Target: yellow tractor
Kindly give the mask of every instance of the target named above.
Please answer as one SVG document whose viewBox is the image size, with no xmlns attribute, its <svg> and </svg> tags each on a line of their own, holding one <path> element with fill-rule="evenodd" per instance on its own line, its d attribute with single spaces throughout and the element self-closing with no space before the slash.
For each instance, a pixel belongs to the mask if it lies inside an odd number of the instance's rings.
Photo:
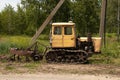
<svg viewBox="0 0 120 80">
<path fill-rule="evenodd" d="M 76 32 L 75 23 L 74 23 L 70 21 L 71 22 L 65 23 L 66 22 L 58 23 L 53 23 L 52 25 L 52 29 L 50 35 L 50 39 L 51 49 L 47 51 L 46 56 L 45 55 L 47 62 L 74 62 L 83 63 L 87 62 L 88 57 L 92 55 L 94 53 L 100 53 L 101 38 L 99 37 L 91 37 L 91 33 L 90 35 L 89 33 L 87 37 L 84 37 L 76 36 Z"/>
</svg>

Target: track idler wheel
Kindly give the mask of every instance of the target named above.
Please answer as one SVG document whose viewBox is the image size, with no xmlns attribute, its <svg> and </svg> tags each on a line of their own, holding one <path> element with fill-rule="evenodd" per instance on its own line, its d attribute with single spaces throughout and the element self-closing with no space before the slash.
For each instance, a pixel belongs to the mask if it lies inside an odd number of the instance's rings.
<svg viewBox="0 0 120 80">
<path fill-rule="evenodd" d="M 88 60 L 87 61 L 88 55 L 88 53 L 86 52 L 81 52 L 79 55 L 79 62 L 82 63 L 82 64 L 87 62 Z"/>
<path fill-rule="evenodd" d="M 45 57 L 47 62 L 49 63 L 54 62 L 56 62 L 57 56 L 57 54 L 53 52 L 48 52 Z"/>
<path fill-rule="evenodd" d="M 57 56 L 56 62 L 60 63 L 62 59 L 62 57 L 61 56 Z"/>
<path fill-rule="evenodd" d="M 34 55 L 33 58 L 34 61 L 38 61 L 43 59 L 43 56 L 41 55 Z"/>
</svg>

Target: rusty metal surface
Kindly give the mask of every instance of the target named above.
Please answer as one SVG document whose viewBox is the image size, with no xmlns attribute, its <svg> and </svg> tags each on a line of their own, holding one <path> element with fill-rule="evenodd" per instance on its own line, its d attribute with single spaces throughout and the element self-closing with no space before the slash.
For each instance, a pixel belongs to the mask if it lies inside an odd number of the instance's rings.
<svg viewBox="0 0 120 80">
<path fill-rule="evenodd" d="M 23 56 L 27 56 L 32 54 L 34 52 L 29 50 L 24 50 L 15 48 L 11 48 L 10 51 L 11 54 L 14 54 Z"/>
</svg>

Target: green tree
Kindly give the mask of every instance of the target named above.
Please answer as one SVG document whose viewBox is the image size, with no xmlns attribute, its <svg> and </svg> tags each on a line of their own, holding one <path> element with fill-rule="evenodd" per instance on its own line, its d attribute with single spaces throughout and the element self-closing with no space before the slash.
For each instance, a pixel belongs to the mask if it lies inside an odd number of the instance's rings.
<svg viewBox="0 0 120 80">
<path fill-rule="evenodd" d="M 118 12 L 117 14 L 118 8 L 118 0 L 108 0 L 107 13 L 107 32 L 116 32 L 117 30 L 117 22 Z M 120 4 L 120 3 L 119 2 L 119 4 Z"/>
<path fill-rule="evenodd" d="M 71 3 L 71 1 L 69 0 L 65 0 L 65 2 L 63 4 L 54 16 L 51 22 L 68 22 L 69 21 L 71 8 L 70 9 Z M 50 13 L 55 7 L 58 3 L 60 1 L 58 0 L 42 0 L 42 11 L 43 11 L 45 15 L 45 18 L 44 21 Z M 47 32 L 47 35 L 51 27 L 50 26 L 49 24 L 48 27 L 45 28 L 44 32 Z"/>
<path fill-rule="evenodd" d="M 26 25 L 27 27 L 25 32 L 27 33 L 25 34 L 31 35 L 35 34 L 36 29 L 38 29 L 44 20 L 46 15 L 45 12 L 42 7 L 44 3 L 42 2 L 44 1 L 36 0 L 21 0 L 21 3 L 25 12 L 26 21 Z"/>
<path fill-rule="evenodd" d="M 18 6 L 18 10 L 16 11 L 9 5 L 5 7 L 5 8 L 1 13 L 0 17 L 1 25 L 0 24 L 1 29 L 4 33 L 11 34 L 21 34 L 34 35 L 36 30 L 37 30 L 50 13 L 57 4 L 60 1 L 58 0 L 21 0 L 21 4 L 19 5 Z M 62 6 L 58 11 L 54 17 L 53 16 L 52 22 L 67 22 L 71 19 L 69 18 L 72 17 L 74 22 L 76 23 L 77 31 L 79 33 L 83 34 L 87 34 L 89 32 L 94 33 L 98 33 L 99 24 L 100 6 L 101 0 L 69 0 L 65 0 L 64 4 Z M 50 25 L 48 25 L 43 32 L 48 34 L 50 27 Z M 110 20 L 107 22 L 109 23 Z M 107 18 L 110 19 L 109 17 Z"/>
<path fill-rule="evenodd" d="M 99 13 L 98 15 L 100 8 L 97 0 L 75 0 L 77 1 L 73 2 L 72 6 L 73 12 L 73 19 L 76 24 L 77 28 L 77 32 L 79 33 L 80 31 L 81 34 L 85 34 L 85 36 L 88 32 L 93 33 L 98 33 L 99 29 L 98 30 L 99 26 Z"/>
<path fill-rule="evenodd" d="M 68 21 L 70 17 L 70 13 L 71 9 L 70 7 L 71 5 L 71 1 L 69 0 L 65 0 L 65 1 L 61 7 L 57 12 L 53 19 L 53 22 L 57 22 L 57 21 L 61 22 L 59 21 L 63 22 L 67 22 Z M 44 7 L 43 7 L 46 12 L 47 15 L 49 15 L 49 14 L 57 4 L 59 1 L 60 0 L 43 0 L 45 4 L 44 3 Z"/>
<path fill-rule="evenodd" d="M 26 21 L 24 9 L 21 7 L 19 6 L 21 5 L 17 5 L 16 18 L 16 25 L 15 26 L 17 30 L 16 29 L 16 34 L 25 34 L 25 31 L 27 27 L 26 26 Z"/>
<path fill-rule="evenodd" d="M 1 30 L 5 32 L 3 33 L 10 34 L 14 34 L 15 32 L 15 20 L 16 22 L 15 17 L 16 12 L 14 10 L 11 5 L 7 5 L 1 13 L 1 21 L 2 29 L 4 30 Z"/>
<path fill-rule="evenodd" d="M 1 17 L 1 12 L 0 14 L 0 33 L 2 33 L 2 30 L 3 26 L 2 28 Z"/>
</svg>

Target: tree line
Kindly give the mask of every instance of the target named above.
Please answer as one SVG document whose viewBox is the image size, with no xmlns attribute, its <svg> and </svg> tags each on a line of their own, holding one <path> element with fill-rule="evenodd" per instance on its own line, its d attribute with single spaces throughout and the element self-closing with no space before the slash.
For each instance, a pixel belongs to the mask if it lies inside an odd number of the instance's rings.
<svg viewBox="0 0 120 80">
<path fill-rule="evenodd" d="M 10 5 L 6 5 L 6 6 L 0 13 L 0 34 L 19 35 L 23 34 L 32 36 L 33 35 L 34 35 L 36 31 L 47 17 L 60 0 L 21 0 L 21 3 L 17 5 L 17 10 L 13 10 L 15 9 Z M 65 0 L 64 4 L 62 6 L 48 25 L 43 32 L 43 33 L 48 34 L 51 27 L 51 22 L 67 22 L 72 19 L 72 21 L 76 23 L 76 27 L 77 33 L 84 34 L 85 36 L 88 32 L 93 33 L 97 33 L 99 32 L 100 18 L 101 4 L 101 0 Z M 106 23 L 107 28 L 107 32 L 114 32 L 114 34 L 117 30 L 117 16 L 118 4 L 117 0 L 108 0 L 107 13 L 107 25 Z"/>
</svg>

